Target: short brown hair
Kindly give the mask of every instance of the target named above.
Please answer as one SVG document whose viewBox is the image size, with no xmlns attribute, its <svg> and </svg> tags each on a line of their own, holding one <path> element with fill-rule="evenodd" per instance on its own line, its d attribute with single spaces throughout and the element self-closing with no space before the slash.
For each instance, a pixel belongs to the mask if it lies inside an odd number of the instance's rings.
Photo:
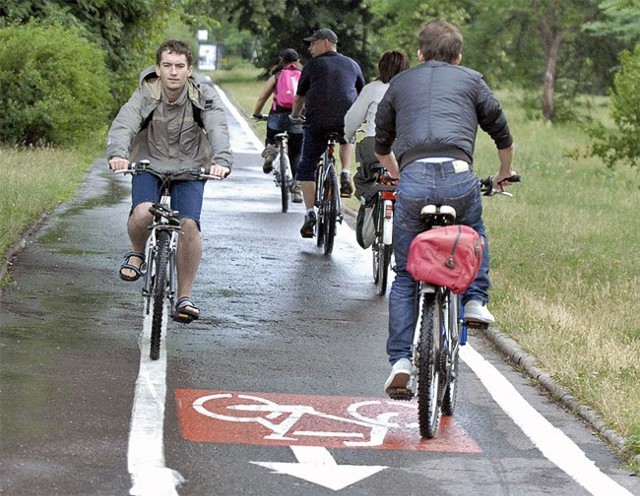
<svg viewBox="0 0 640 496">
<path fill-rule="evenodd" d="M 378 63 L 379 77 L 383 83 L 387 83 L 397 74 L 409 68 L 409 60 L 406 54 L 400 51 L 390 50 L 386 50 L 383 54 Z"/>
<path fill-rule="evenodd" d="M 463 37 L 459 28 L 440 19 L 435 19 L 423 25 L 418 36 L 420 53 L 423 55 L 425 61 L 430 60 L 435 60 L 453 63 L 462 52 L 463 41 Z"/>
<path fill-rule="evenodd" d="M 186 42 L 177 40 L 167 40 L 159 47 L 156 53 L 156 65 L 160 65 L 162 58 L 162 53 L 165 52 L 177 54 L 186 56 L 188 66 L 192 66 L 193 55 L 190 46 Z"/>
</svg>

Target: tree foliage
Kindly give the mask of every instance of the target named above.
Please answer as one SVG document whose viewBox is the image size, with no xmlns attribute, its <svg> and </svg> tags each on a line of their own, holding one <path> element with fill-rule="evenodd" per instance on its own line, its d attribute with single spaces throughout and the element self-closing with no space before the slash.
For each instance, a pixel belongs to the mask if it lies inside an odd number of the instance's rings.
<svg viewBox="0 0 640 496">
<path fill-rule="evenodd" d="M 110 72 L 111 89 L 113 94 L 112 112 L 116 111 L 129 95 L 140 69 L 153 63 L 153 53 L 161 41 L 162 29 L 173 6 L 173 0 L 140 0 L 133 2 L 126 0 L 6 0 L 0 7 L 0 16 L 10 23 L 26 24 L 30 19 L 38 19 L 44 22 L 55 22 L 67 28 L 76 30 L 80 35 L 102 47 L 107 67 Z"/>
<path fill-rule="evenodd" d="M 640 165 L 640 43 L 633 52 L 625 51 L 621 56 L 622 68 L 615 76 L 613 88 L 611 94 L 611 105 L 613 118 L 617 128 L 612 130 L 606 128 L 600 123 L 594 125 L 590 131 L 595 140 L 593 153 L 601 157 L 609 167 L 613 167 L 618 161 L 626 161 L 636 166 Z"/>
<path fill-rule="evenodd" d="M 81 37 L 77 30 L 65 28 L 57 24 L 42 25 L 33 21 L 24 26 L 13 26 L 0 29 L 0 112 L 0 143 L 6 145 L 75 144 L 86 138 L 88 134 L 102 129 L 105 124 L 109 91 L 109 80 L 102 52 L 98 46 Z"/>
</svg>

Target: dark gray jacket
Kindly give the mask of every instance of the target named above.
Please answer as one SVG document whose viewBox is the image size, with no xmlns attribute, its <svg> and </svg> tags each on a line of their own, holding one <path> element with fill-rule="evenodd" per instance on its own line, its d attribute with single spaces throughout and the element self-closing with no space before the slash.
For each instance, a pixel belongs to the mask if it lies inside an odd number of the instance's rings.
<svg viewBox="0 0 640 496">
<path fill-rule="evenodd" d="M 398 74 L 392 80 L 389 88 L 379 105 L 376 116 L 376 152 L 382 155 L 390 153 L 393 144 L 400 167 L 417 159 L 429 157 L 450 157 L 472 163 L 478 125 L 490 135 L 498 149 L 508 148 L 513 142 L 505 116 L 499 103 L 485 82 L 481 74 L 468 68 L 432 60 Z"/>
</svg>

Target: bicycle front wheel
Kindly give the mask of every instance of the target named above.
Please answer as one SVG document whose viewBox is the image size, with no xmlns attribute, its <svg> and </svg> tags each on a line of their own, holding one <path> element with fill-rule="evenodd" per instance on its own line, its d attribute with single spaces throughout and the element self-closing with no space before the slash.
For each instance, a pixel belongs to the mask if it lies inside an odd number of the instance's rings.
<svg viewBox="0 0 640 496">
<path fill-rule="evenodd" d="M 418 367 L 418 405 L 419 427 L 421 436 L 428 439 L 435 438 L 440 418 L 439 396 L 441 379 L 439 362 L 440 350 L 440 331 L 442 323 L 440 316 L 440 302 L 439 293 L 422 295 L 420 304 L 423 305 L 422 320 L 420 324 L 420 339 L 418 345 L 419 350 Z"/>
<path fill-rule="evenodd" d="M 282 208 L 282 213 L 287 213 L 288 209 L 290 194 L 290 179 L 289 181 L 290 173 L 288 172 L 290 169 L 289 158 L 287 154 L 284 150 L 281 150 L 279 156 L 279 168 L 280 184 Z"/>
<path fill-rule="evenodd" d="M 155 249 L 155 257 L 156 259 L 154 264 L 155 272 L 152 292 L 153 304 L 151 335 L 150 358 L 155 361 L 159 358 L 163 321 L 164 307 L 167 284 L 167 268 L 169 259 L 170 243 L 170 233 L 167 231 L 158 231 L 157 236 L 157 245 Z"/>
<path fill-rule="evenodd" d="M 377 289 L 377 294 L 383 297 L 386 293 L 388 281 L 388 269 L 390 264 L 392 249 L 391 245 L 386 245 L 380 241 L 375 248 L 374 255 L 374 265 L 377 270 L 377 274 L 374 278 Z"/>
<path fill-rule="evenodd" d="M 315 204 L 318 208 L 318 214 L 315 229 L 316 242 L 318 247 L 322 246 L 324 242 L 325 221 L 324 214 L 324 207 L 323 203 L 324 195 L 323 168 L 323 163 L 322 161 L 317 165 L 316 176 Z"/>
<path fill-rule="evenodd" d="M 329 168 L 325 181 L 324 188 L 324 200 L 323 204 L 324 218 L 324 228 L 323 232 L 324 240 L 324 255 L 330 255 L 333 250 L 337 227 L 337 223 L 339 207 L 339 191 L 337 177 L 333 163 Z"/>
</svg>

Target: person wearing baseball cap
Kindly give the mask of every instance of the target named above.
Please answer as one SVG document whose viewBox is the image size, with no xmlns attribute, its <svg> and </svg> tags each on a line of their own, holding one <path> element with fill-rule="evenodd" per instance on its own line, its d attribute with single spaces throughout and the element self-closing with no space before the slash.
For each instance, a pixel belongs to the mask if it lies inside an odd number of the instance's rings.
<svg viewBox="0 0 640 496">
<path fill-rule="evenodd" d="M 325 28 L 317 30 L 311 37 L 304 38 L 304 41 L 311 42 L 322 39 L 327 40 L 331 43 L 336 44 L 338 43 L 338 39 L 336 34 L 331 29 Z"/>
<path fill-rule="evenodd" d="M 344 138 L 344 117 L 366 83 L 360 66 L 352 59 L 337 52 L 338 37 L 331 29 L 323 28 L 316 31 L 304 40 L 310 43 L 309 50 L 312 58 L 304 65 L 299 83 L 293 108 L 290 116 L 293 121 L 301 120 L 300 112 L 305 108 L 302 155 L 295 177 L 301 184 L 306 211 L 304 223 L 300 231 L 302 238 L 312 238 L 317 219 L 314 207 L 315 199 L 316 167 L 320 158 L 325 151 L 330 133 L 335 132 Z M 342 137 L 340 144 L 340 159 L 342 166 L 340 181 L 340 192 L 342 197 L 350 197 L 353 192 L 350 167 L 354 144 L 346 142 Z"/>
</svg>

